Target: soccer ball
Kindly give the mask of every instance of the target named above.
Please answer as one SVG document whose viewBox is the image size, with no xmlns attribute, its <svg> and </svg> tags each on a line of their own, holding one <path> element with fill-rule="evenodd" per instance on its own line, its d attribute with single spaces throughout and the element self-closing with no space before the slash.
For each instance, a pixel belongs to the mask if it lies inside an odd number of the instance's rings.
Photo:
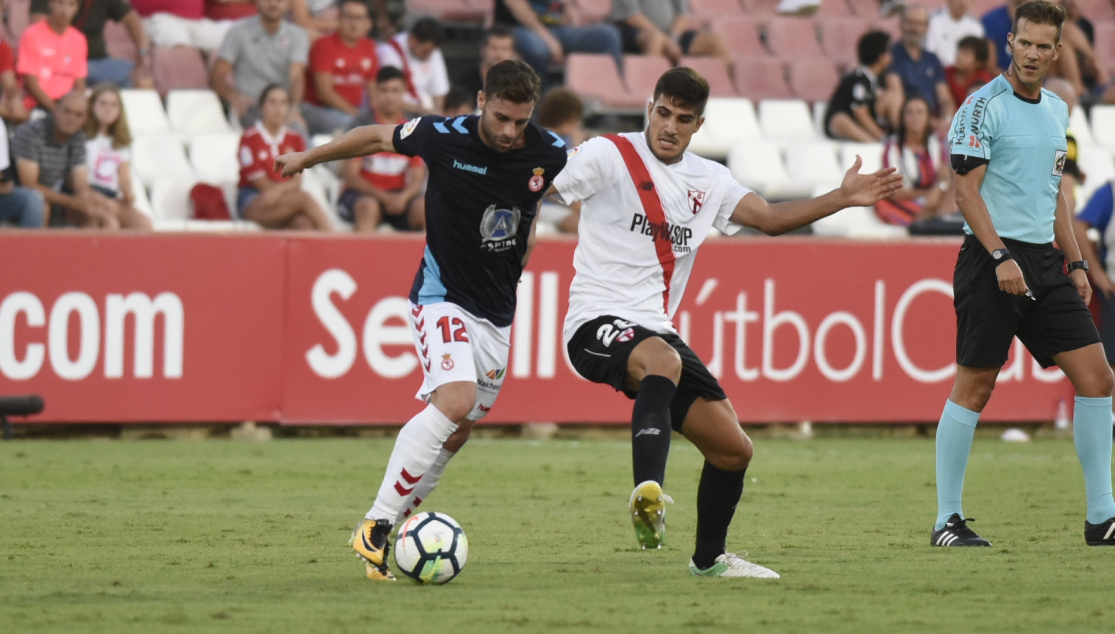
<svg viewBox="0 0 1115 634">
<path fill-rule="evenodd" d="M 397 568 L 404 574 L 422 584 L 444 584 L 456 577 L 464 567 L 468 554 L 468 540 L 463 530 L 457 522 L 444 513 L 424 512 L 412 516 L 398 529 L 394 550 Z"/>
</svg>

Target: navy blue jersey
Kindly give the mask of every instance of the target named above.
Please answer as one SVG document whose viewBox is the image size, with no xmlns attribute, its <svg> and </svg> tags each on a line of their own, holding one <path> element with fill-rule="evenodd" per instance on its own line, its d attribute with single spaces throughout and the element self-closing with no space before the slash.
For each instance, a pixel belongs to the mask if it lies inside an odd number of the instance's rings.
<svg viewBox="0 0 1115 634">
<path fill-rule="evenodd" d="M 566 146 L 557 136 L 532 122 L 525 130 L 525 146 L 502 153 L 487 147 L 479 138 L 477 115 L 448 118 L 426 116 L 396 127 L 393 142 L 396 153 L 423 158 L 429 171 L 425 202 L 427 246 L 410 294 L 411 301 L 420 305 L 444 301 L 451 302 L 499 327 L 510 325 L 514 316 L 518 284 L 528 238 L 540 199 L 566 163 Z"/>
</svg>

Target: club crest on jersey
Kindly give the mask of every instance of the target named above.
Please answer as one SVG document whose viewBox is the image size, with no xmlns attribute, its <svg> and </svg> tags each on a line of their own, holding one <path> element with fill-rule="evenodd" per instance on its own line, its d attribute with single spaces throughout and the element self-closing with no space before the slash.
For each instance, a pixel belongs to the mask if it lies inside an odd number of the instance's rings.
<svg viewBox="0 0 1115 634">
<path fill-rule="evenodd" d="M 545 170 L 541 166 L 533 169 L 533 175 L 530 179 L 528 185 L 529 189 L 533 192 L 537 192 L 541 190 L 544 184 L 544 181 L 542 176 Z"/>
<path fill-rule="evenodd" d="M 522 213 L 516 206 L 511 209 L 499 209 L 493 204 L 486 209 L 481 221 L 480 231 L 482 239 L 482 247 L 491 252 L 501 252 L 514 247 L 517 243 L 517 232 Z"/>
<path fill-rule="evenodd" d="M 1062 176 L 1067 159 L 1067 151 L 1063 150 L 1056 150 L 1054 166 L 1053 169 L 1052 174 L 1056 176 Z"/>
<path fill-rule="evenodd" d="M 410 135 L 414 131 L 421 119 L 421 117 L 410 120 L 403 125 L 400 134 L 400 139 L 403 139 Z"/>
<path fill-rule="evenodd" d="M 691 212 L 695 215 L 699 212 L 705 201 L 706 193 L 702 191 L 688 190 L 688 202 Z"/>
<path fill-rule="evenodd" d="M 448 371 L 453 369 L 455 364 L 450 355 L 452 354 L 446 353 L 442 355 L 442 360 L 441 365 L 442 369 Z"/>
</svg>

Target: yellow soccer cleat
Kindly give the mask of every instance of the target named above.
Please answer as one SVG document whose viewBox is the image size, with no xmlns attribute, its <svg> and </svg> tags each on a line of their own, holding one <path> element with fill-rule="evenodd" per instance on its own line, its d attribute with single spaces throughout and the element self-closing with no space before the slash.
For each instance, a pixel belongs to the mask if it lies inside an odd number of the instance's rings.
<svg viewBox="0 0 1115 634">
<path fill-rule="evenodd" d="M 629 500 L 629 508 L 637 539 L 643 549 L 660 549 L 665 536 L 665 505 L 673 502 L 672 498 L 663 493 L 661 486 L 656 482 L 648 480 L 635 487 Z"/>
<path fill-rule="evenodd" d="M 390 548 L 389 537 L 393 527 L 391 523 L 384 520 L 377 520 L 363 519 L 358 523 L 353 532 L 349 543 L 361 559 L 365 562 L 366 572 L 366 577 L 371 580 L 384 581 L 396 581 L 395 577 L 389 568 L 388 557 Z"/>
</svg>

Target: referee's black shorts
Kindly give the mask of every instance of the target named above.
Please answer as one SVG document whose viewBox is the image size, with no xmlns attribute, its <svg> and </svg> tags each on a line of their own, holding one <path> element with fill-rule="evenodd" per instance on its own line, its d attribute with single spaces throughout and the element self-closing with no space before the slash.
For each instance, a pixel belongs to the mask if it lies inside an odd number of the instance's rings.
<svg viewBox="0 0 1115 634">
<path fill-rule="evenodd" d="M 567 348 L 572 365 L 581 376 L 593 382 L 610 385 L 633 400 L 637 395 L 624 387 L 629 356 L 639 343 L 650 337 L 659 337 L 677 351 L 682 361 L 681 377 L 670 407 L 672 428 L 679 432 L 691 406 L 700 396 L 713 401 L 727 398 L 719 383 L 696 354 L 678 335 L 671 333 L 659 333 L 614 316 L 602 316 L 589 321 L 579 327 L 569 342 Z"/>
<path fill-rule="evenodd" d="M 1017 336 L 1044 369 L 1055 365 L 1052 356 L 1100 342 L 1100 337 L 1090 313 L 1064 269 L 1064 254 L 1050 244 L 1034 244 L 1005 239 L 1003 241 L 1021 270 L 1033 298 L 1009 294 L 999 289 L 995 261 L 974 236 L 967 236 L 959 253 L 954 273 L 954 305 L 957 317 L 957 364 L 972 367 L 1000 367 L 1006 363 L 1013 338 Z"/>
</svg>

